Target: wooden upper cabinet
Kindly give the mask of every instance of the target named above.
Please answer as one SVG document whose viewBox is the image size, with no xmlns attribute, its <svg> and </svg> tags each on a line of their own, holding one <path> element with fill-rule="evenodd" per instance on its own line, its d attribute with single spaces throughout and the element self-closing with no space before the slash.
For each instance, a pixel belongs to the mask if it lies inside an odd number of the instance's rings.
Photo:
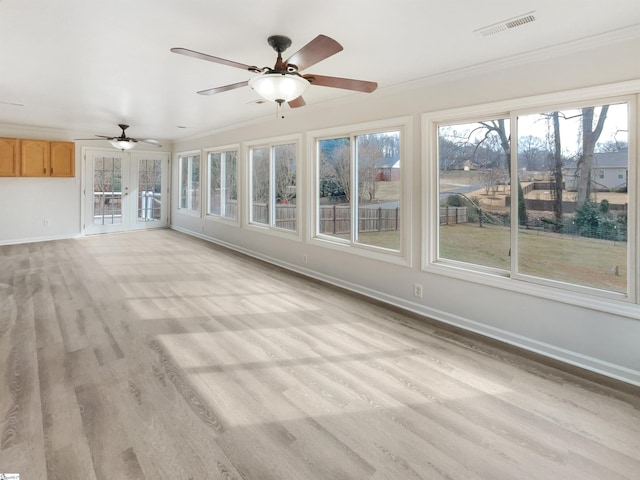
<svg viewBox="0 0 640 480">
<path fill-rule="evenodd" d="M 56 177 L 75 177 L 75 144 L 72 142 L 50 141 L 50 175 Z"/>
<path fill-rule="evenodd" d="M 24 139 L 21 142 L 21 175 L 33 177 L 42 176 L 50 176 L 50 146 L 48 141 Z"/>
<path fill-rule="evenodd" d="M 20 143 L 19 139 L 11 138 L 0 138 L 0 176 L 20 176 Z"/>
<path fill-rule="evenodd" d="M 75 142 L 36 140 L 30 139 L 0 138 L 0 177 L 14 176 L 33 177 L 75 177 Z"/>
</svg>

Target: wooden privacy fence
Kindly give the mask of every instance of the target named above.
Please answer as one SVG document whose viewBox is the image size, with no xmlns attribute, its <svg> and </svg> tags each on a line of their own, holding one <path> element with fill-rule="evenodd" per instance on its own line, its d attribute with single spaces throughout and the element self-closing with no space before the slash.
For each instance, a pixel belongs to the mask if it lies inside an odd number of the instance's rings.
<svg viewBox="0 0 640 480">
<path fill-rule="evenodd" d="M 275 211 L 275 226 L 279 228 L 290 230 L 296 230 L 296 205 L 282 204 L 277 204 Z M 253 222 L 265 224 L 270 224 L 269 209 L 269 205 L 264 203 L 252 203 L 252 214 L 251 218 Z"/>
<path fill-rule="evenodd" d="M 399 207 L 393 207 L 389 208 L 367 206 L 358 208 L 358 232 L 390 231 L 399 229 L 400 223 L 400 212 Z M 322 205 L 320 209 L 319 227 L 320 233 L 335 234 L 345 234 L 351 232 L 351 207 L 348 205 Z"/>
<path fill-rule="evenodd" d="M 358 232 L 365 232 L 398 230 L 400 225 L 400 212 L 399 207 L 388 208 L 378 207 L 360 207 L 358 213 Z M 351 232 L 351 207 L 347 205 L 322 205 L 320 209 L 319 221 L 320 233 L 337 234 L 345 234 Z M 280 228 L 292 230 L 296 229 L 296 205 L 276 205 L 275 212 L 275 225 Z M 269 204 L 252 203 L 252 221 L 269 225 Z"/>
<path fill-rule="evenodd" d="M 338 234 L 345 234 L 351 232 L 351 209 L 350 205 L 324 205 L 320 207 L 319 224 L 319 233 Z"/>
<path fill-rule="evenodd" d="M 445 225 L 463 223 L 467 223 L 467 207 L 461 207 L 441 206 L 440 209 L 440 225 Z"/>
</svg>

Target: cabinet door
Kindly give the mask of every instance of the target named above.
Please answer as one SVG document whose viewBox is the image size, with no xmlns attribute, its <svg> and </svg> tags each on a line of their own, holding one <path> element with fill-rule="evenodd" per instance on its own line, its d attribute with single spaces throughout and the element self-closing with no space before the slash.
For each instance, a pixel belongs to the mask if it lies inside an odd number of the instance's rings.
<svg viewBox="0 0 640 480">
<path fill-rule="evenodd" d="M 20 147 L 19 139 L 11 138 L 0 138 L 0 176 L 17 176 L 20 174 L 19 167 L 20 165 L 19 160 L 19 145 Z"/>
<path fill-rule="evenodd" d="M 51 141 L 50 144 L 50 175 L 54 177 L 74 177 L 75 173 L 75 144 L 72 142 Z"/>
<path fill-rule="evenodd" d="M 50 149 L 48 141 L 24 139 L 21 142 L 21 176 L 50 176 L 50 170 L 49 172 L 50 165 L 49 160 Z"/>
</svg>

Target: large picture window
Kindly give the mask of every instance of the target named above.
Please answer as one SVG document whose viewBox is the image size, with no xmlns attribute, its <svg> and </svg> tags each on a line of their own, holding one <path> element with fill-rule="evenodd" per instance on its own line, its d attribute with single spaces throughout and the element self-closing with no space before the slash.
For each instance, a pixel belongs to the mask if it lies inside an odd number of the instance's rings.
<svg viewBox="0 0 640 480">
<path fill-rule="evenodd" d="M 481 120 L 436 123 L 437 194 L 436 263 L 478 270 L 573 290 L 629 295 L 630 257 L 627 243 L 632 217 L 629 211 L 630 189 L 635 188 L 629 182 L 629 104 L 625 102 L 593 102 L 570 108 L 544 108 L 532 113 L 504 115 Z"/>
<path fill-rule="evenodd" d="M 189 211 L 196 212 L 200 211 L 200 154 L 192 154 L 190 155 L 183 155 L 179 156 L 179 208 Z"/>
<path fill-rule="evenodd" d="M 228 150 L 208 152 L 209 185 L 208 202 L 207 214 L 232 219 L 238 219 L 237 180 L 237 158 L 238 150 Z"/>
<path fill-rule="evenodd" d="M 400 251 L 401 245 L 401 145 L 400 130 L 392 130 L 319 139 L 317 143 L 318 172 L 317 183 L 317 236 L 343 243 L 381 248 L 393 251 Z"/>
<path fill-rule="evenodd" d="M 251 204 L 250 219 L 251 223 L 291 231 L 296 231 L 298 214 L 297 197 L 297 143 L 286 143 L 263 146 L 250 147 L 250 156 Z"/>
<path fill-rule="evenodd" d="M 626 176 L 619 178 L 619 170 L 628 171 L 628 104 L 622 103 L 607 105 L 588 105 L 578 108 L 548 111 L 518 116 L 518 159 L 517 180 L 524 192 L 524 201 L 520 207 L 524 221 L 519 224 L 517 240 L 517 262 L 518 272 L 526 275 L 621 293 L 627 292 L 627 248 L 629 188 Z"/>
</svg>

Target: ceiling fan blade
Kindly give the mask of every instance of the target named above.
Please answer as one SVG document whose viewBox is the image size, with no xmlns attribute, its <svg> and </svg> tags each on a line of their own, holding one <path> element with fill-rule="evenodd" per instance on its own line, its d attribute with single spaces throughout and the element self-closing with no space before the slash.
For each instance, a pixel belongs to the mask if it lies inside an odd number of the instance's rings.
<svg viewBox="0 0 640 480">
<path fill-rule="evenodd" d="M 77 141 L 83 140 L 81 141 L 96 140 L 105 140 L 103 139 L 109 140 L 113 140 L 118 138 L 116 137 L 100 135 L 96 135 L 94 136 L 98 138 L 79 138 L 73 139 Z"/>
<path fill-rule="evenodd" d="M 244 81 L 237 83 L 219 87 L 199 91 L 196 93 L 203 95 L 210 95 L 220 93 L 231 90 L 243 87 L 248 85 L 248 81 Z"/>
<path fill-rule="evenodd" d="M 290 58 L 286 60 L 285 64 L 292 64 L 298 67 L 298 70 L 303 70 L 343 50 L 343 47 L 336 41 L 331 38 L 324 35 L 319 35 L 303 47 L 297 52 L 293 54 Z"/>
<path fill-rule="evenodd" d="M 162 147 L 162 146 L 157 140 L 153 139 L 137 139 L 136 141 L 138 142 L 147 144 L 152 145 L 158 147 Z"/>
<path fill-rule="evenodd" d="M 323 86 L 337 88 L 369 93 L 375 91 L 378 85 L 376 82 L 365 81 L 359 80 L 311 74 L 302 76 L 306 79 L 313 85 Z"/>
<path fill-rule="evenodd" d="M 292 108 L 296 108 L 304 106 L 306 103 L 301 95 L 295 99 L 288 102 L 288 105 Z"/>
<path fill-rule="evenodd" d="M 202 53 L 188 49 L 184 48 L 177 47 L 175 48 L 171 48 L 171 52 L 216 63 L 251 71 L 259 71 L 257 67 L 239 63 L 221 58 Z"/>
</svg>

